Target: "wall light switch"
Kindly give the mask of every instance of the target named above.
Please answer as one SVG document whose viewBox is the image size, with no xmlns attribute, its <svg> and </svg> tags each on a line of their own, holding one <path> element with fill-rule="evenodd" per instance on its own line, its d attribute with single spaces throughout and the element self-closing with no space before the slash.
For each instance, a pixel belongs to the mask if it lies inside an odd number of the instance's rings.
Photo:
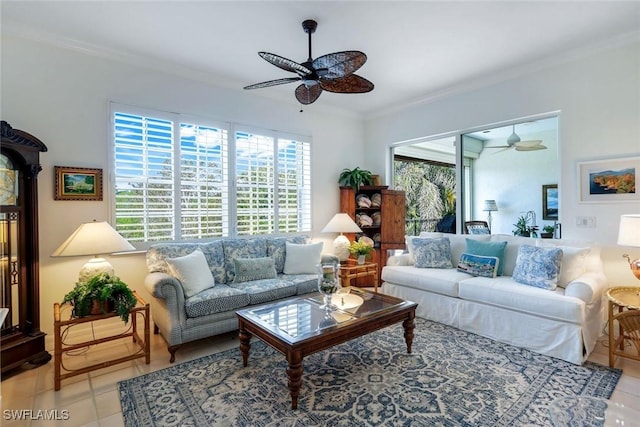
<svg viewBox="0 0 640 427">
<path fill-rule="evenodd" d="M 576 226 L 580 228 L 595 228 L 596 226 L 596 217 L 592 216 L 577 216 L 576 219 Z"/>
</svg>

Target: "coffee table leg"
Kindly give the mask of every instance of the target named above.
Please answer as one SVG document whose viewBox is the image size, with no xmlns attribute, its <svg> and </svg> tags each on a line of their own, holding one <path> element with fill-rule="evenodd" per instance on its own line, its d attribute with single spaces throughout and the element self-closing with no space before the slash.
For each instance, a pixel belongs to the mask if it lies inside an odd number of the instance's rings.
<svg viewBox="0 0 640 427">
<path fill-rule="evenodd" d="M 292 409 L 297 409 L 298 399 L 303 369 L 302 368 L 302 357 L 301 352 L 287 352 L 287 359 L 288 365 L 287 369 L 288 381 L 288 387 L 290 391 L 292 403 Z"/>
<path fill-rule="evenodd" d="M 404 336 L 407 347 L 407 353 L 411 354 L 412 350 L 412 346 L 414 335 L 413 331 L 415 327 L 414 318 L 413 314 L 409 318 L 403 321 L 404 332 Z"/>
<path fill-rule="evenodd" d="M 250 347 L 251 347 L 250 342 L 252 336 L 250 333 L 243 329 L 243 325 L 240 325 L 239 334 L 240 348 L 242 355 L 243 362 L 243 366 L 246 367 L 248 363 L 248 358 Z"/>
</svg>

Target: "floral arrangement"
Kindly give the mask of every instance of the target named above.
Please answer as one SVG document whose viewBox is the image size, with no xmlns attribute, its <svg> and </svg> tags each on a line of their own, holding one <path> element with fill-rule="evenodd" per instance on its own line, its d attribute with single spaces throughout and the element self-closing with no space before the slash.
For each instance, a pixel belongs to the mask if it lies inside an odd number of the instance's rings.
<svg viewBox="0 0 640 427">
<path fill-rule="evenodd" d="M 352 242 L 349 249 L 350 253 L 354 256 L 364 255 L 368 255 L 373 251 L 373 247 L 369 244 L 364 242 L 359 241 L 356 241 Z"/>
</svg>

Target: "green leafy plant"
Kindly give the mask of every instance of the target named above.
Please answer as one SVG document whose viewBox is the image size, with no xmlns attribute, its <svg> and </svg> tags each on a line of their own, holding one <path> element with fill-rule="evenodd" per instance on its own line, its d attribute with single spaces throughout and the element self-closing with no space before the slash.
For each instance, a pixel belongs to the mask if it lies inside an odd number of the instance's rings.
<svg viewBox="0 0 640 427">
<path fill-rule="evenodd" d="M 528 216 L 520 216 L 515 224 L 513 224 L 515 228 L 512 232 L 514 236 L 533 237 L 537 237 L 538 235 L 537 230 L 538 232 L 538 226 L 529 226 L 529 220 L 530 220 Z"/>
<path fill-rule="evenodd" d="M 363 255 L 367 256 L 373 251 L 373 247 L 366 243 L 358 241 L 356 241 L 351 243 L 349 250 L 352 255 L 355 256 Z"/>
<path fill-rule="evenodd" d="M 130 310 L 136 305 L 137 301 L 133 292 L 129 287 L 116 276 L 104 272 L 93 277 L 86 282 L 80 282 L 76 283 L 75 288 L 65 295 L 62 303 L 70 303 L 74 308 L 74 316 L 81 317 L 91 314 L 92 306 L 95 300 L 101 303 L 106 302 L 113 304 L 115 313 L 125 322 L 128 321 Z M 105 310 L 103 304 L 102 306 L 103 313 Z"/>
<path fill-rule="evenodd" d="M 360 186 L 365 185 L 372 185 L 373 181 L 373 176 L 371 172 L 367 170 L 359 169 L 361 168 L 357 167 L 353 169 L 346 168 L 340 173 L 338 182 L 340 186 L 348 186 L 353 188 L 357 192 Z"/>
<path fill-rule="evenodd" d="M 543 228 L 543 232 L 548 233 L 554 233 L 555 231 L 555 227 L 552 225 L 545 225 Z"/>
</svg>

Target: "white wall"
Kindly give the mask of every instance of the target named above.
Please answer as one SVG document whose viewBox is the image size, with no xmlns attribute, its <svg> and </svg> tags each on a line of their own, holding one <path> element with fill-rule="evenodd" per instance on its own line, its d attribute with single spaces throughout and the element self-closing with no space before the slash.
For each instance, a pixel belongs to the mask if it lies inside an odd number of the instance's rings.
<svg viewBox="0 0 640 427">
<path fill-rule="evenodd" d="M 611 284 L 638 284 L 621 256 L 624 251 L 636 257 L 640 256 L 640 250 L 615 246 L 619 216 L 625 213 L 640 213 L 640 203 L 583 204 L 578 202 L 576 165 L 577 161 L 640 155 L 640 41 L 634 40 L 557 63 L 520 76 L 494 85 L 440 98 L 367 120 L 365 129 L 368 148 L 365 153 L 366 167 L 377 170 L 384 170 L 386 160 L 380 155 L 393 142 L 475 127 L 560 110 L 559 129 L 559 153 L 560 163 L 559 198 L 563 238 L 598 241 L 605 248 L 606 271 Z M 576 227 L 576 216 L 592 216 L 596 218 L 596 227 L 588 229 Z"/>
<path fill-rule="evenodd" d="M 41 327 L 50 342 L 53 325 L 53 304 L 74 286 L 79 270 L 89 257 L 51 258 L 50 254 L 82 223 L 93 219 L 109 221 L 111 191 L 105 185 L 104 202 L 70 201 L 53 201 L 54 165 L 103 168 L 108 183 L 108 101 L 113 101 L 156 109 L 197 115 L 217 120 L 230 121 L 311 136 L 313 157 L 312 174 L 312 237 L 317 240 L 330 241 L 336 236 L 320 234 L 322 228 L 339 209 L 338 174 L 344 168 L 363 164 L 363 125 L 361 120 L 344 112 L 324 112 L 312 105 L 301 114 L 299 104 L 278 102 L 261 97 L 259 93 L 211 86 L 200 82 L 129 64 L 40 43 L 3 36 L 1 48 L 1 79 L 2 95 L 0 117 L 14 127 L 31 133 L 47 145 L 49 151 L 41 155 L 42 171 L 39 176 Z M 148 296 L 142 282 L 147 271 L 144 254 L 110 257 L 118 275 L 133 288 Z"/>
</svg>

